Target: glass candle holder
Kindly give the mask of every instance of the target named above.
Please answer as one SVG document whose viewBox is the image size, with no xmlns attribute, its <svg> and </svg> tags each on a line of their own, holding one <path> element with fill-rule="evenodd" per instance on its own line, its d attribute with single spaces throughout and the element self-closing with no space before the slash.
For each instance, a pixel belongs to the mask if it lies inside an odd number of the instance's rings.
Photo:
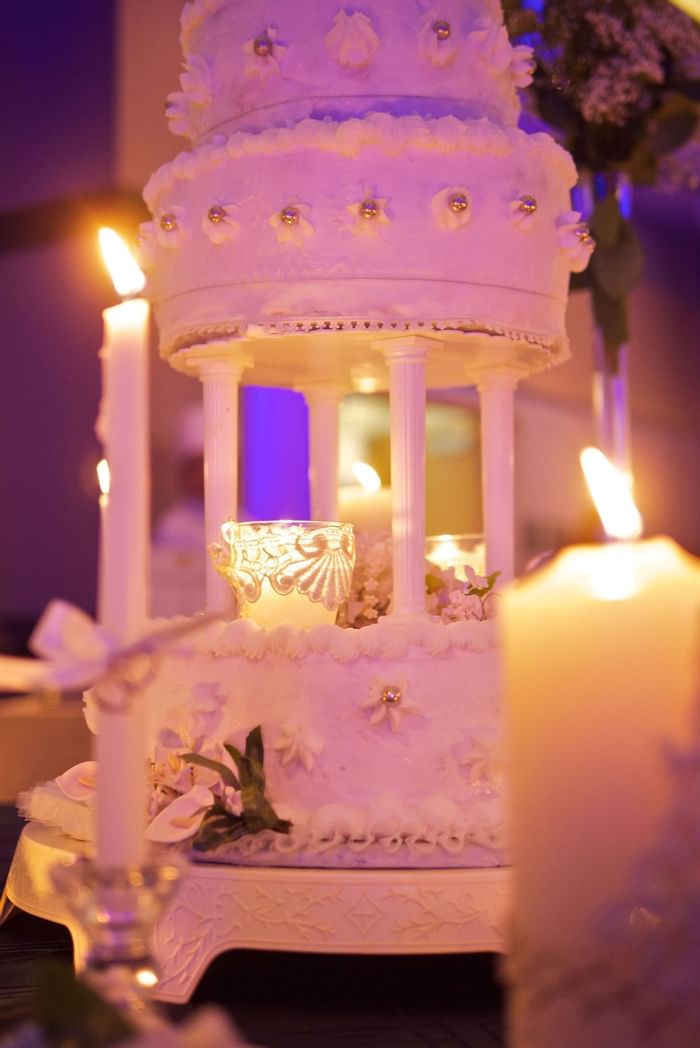
<svg viewBox="0 0 700 1048">
<path fill-rule="evenodd" d="M 485 546 L 482 534 L 468 534 L 454 535 L 444 534 L 426 538 L 426 556 L 429 561 L 444 570 L 452 568 L 455 570 L 455 577 L 462 581 L 466 580 L 465 568 L 469 566 L 479 575 L 483 575 L 485 571 Z"/>
<path fill-rule="evenodd" d="M 238 522 L 228 520 L 221 527 L 224 546 L 211 546 L 210 551 L 215 567 L 230 583 L 236 594 L 242 616 L 268 628 L 284 623 L 292 623 L 306 629 L 325 623 L 334 623 L 340 606 L 349 596 L 355 560 L 354 528 L 351 524 L 312 521 L 284 521 Z"/>
</svg>

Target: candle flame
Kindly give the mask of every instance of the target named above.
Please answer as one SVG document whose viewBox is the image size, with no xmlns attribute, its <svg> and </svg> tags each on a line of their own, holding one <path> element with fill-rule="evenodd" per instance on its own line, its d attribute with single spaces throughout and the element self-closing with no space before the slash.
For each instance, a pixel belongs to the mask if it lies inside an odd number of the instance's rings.
<svg viewBox="0 0 700 1048">
<path fill-rule="evenodd" d="M 633 500 L 631 488 L 631 477 L 613 465 L 598 448 L 588 447 L 581 452 L 580 461 L 594 502 L 607 535 L 611 538 L 623 540 L 634 540 L 642 534 L 642 518 Z"/>
<path fill-rule="evenodd" d="M 381 479 L 376 470 L 368 464 L 361 462 L 356 462 L 352 468 L 352 472 L 355 478 L 364 490 L 369 493 L 377 492 L 381 486 Z"/>
<path fill-rule="evenodd" d="M 125 242 L 114 230 L 104 227 L 99 230 L 99 239 L 102 255 L 117 293 L 123 297 L 127 297 L 136 294 L 142 290 L 145 285 L 145 276 Z"/>
<path fill-rule="evenodd" d="M 102 458 L 98 463 L 96 469 L 100 491 L 103 496 L 108 496 L 110 491 L 110 472 L 109 465 L 106 459 Z"/>
</svg>

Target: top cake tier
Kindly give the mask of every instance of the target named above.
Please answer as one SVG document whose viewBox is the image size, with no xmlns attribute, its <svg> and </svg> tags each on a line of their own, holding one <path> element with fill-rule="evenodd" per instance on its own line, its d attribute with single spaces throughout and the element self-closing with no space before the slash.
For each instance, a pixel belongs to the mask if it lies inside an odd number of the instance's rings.
<svg viewBox="0 0 700 1048">
<path fill-rule="evenodd" d="M 397 117 L 415 113 L 428 118 L 450 114 L 466 120 L 483 117 L 503 126 L 515 125 L 520 111 L 516 88 L 529 84 L 532 70 L 531 49 L 510 45 L 498 0 L 365 0 L 360 4 L 344 5 L 341 0 L 305 0 L 294 5 L 285 0 L 193 0 L 183 11 L 181 41 L 185 64 L 180 90 L 169 97 L 168 115 L 172 131 L 198 142 L 236 131 L 257 131 L 311 117 L 341 119 L 382 111 Z"/>
</svg>

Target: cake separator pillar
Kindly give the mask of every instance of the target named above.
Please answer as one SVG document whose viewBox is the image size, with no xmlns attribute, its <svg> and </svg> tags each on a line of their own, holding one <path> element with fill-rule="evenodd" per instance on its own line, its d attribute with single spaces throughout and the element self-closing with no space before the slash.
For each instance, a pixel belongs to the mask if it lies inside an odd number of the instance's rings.
<svg viewBox="0 0 700 1048">
<path fill-rule="evenodd" d="M 338 384 L 318 382 L 297 387 L 298 391 L 303 394 L 308 408 L 309 436 L 309 476 L 312 519 L 319 521 L 338 521 L 339 439 L 339 406 L 345 390 Z"/>
<path fill-rule="evenodd" d="M 514 393 L 521 374 L 517 369 L 505 368 L 479 377 L 477 387 L 480 395 L 483 514 L 487 572 L 500 571 L 500 582 L 510 581 L 514 575 Z"/>
<path fill-rule="evenodd" d="M 383 354 L 389 369 L 390 383 L 393 566 L 394 590 L 392 612 L 396 615 L 425 615 L 425 460 L 426 360 L 431 349 L 440 343 L 420 336 L 383 340 L 374 344 Z"/>
<path fill-rule="evenodd" d="M 230 341 L 220 341 L 188 351 L 188 367 L 196 373 L 203 386 L 204 438 L 205 546 L 220 542 L 222 522 L 237 517 L 238 493 L 238 442 L 239 390 L 242 373 L 252 362 L 251 358 L 243 353 L 238 345 Z M 228 583 L 216 573 L 210 562 L 205 548 L 201 555 L 206 558 L 206 611 L 225 614 L 233 611 L 233 595 Z"/>
</svg>

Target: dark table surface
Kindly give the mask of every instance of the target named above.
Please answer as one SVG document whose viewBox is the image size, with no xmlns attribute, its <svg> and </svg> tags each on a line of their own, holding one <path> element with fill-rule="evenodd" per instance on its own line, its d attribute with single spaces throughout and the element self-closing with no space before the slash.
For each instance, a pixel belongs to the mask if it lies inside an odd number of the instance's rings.
<svg viewBox="0 0 700 1048">
<path fill-rule="evenodd" d="M 188 1006 L 170 1008 L 175 1018 L 200 1004 L 214 1002 L 225 1008 L 250 1040 L 266 1048 L 429 1048 L 494 1048 L 504 1044 L 501 990 L 497 981 L 498 960 L 490 955 L 467 955 L 380 957 L 336 956 L 241 950 L 227 953 L 213 962 Z M 71 961 L 71 943 L 65 928 L 17 911 L 0 929 L 0 1033 L 29 1014 L 36 983 L 35 962 L 48 957 Z M 4 881 L 22 824 L 12 808 L 0 806 L 0 884 Z"/>
</svg>

